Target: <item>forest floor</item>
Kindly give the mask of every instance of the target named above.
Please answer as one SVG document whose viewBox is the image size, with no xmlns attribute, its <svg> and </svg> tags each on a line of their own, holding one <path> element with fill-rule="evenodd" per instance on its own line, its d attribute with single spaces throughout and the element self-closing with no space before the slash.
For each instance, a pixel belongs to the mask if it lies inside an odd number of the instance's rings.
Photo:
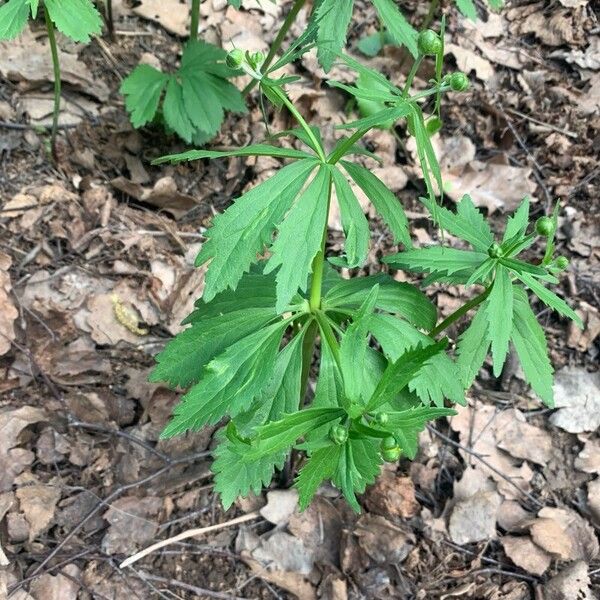
<svg viewBox="0 0 600 600">
<path fill-rule="evenodd" d="M 279 166 L 275 159 L 229 159 L 156 167 L 150 160 L 186 147 L 157 129 L 132 129 L 118 91 L 120 82 L 140 60 L 167 69 L 175 67 L 188 19 L 180 0 L 142 0 L 136 7 L 115 0 L 116 39 L 98 38 L 85 48 L 59 39 L 65 79 L 57 162 L 48 157 L 48 137 L 38 127 L 50 123 L 52 74 L 43 29 L 35 27 L 16 42 L 0 43 L 0 599 L 30 600 L 219 598 L 386 599 L 587 600 L 600 597 L 600 376 L 598 372 L 600 331 L 600 20 L 593 1 L 513 2 L 498 15 L 481 11 L 482 20 L 473 24 L 448 9 L 446 66 L 470 72 L 471 90 L 443 99 L 444 126 L 433 139 L 448 187 L 445 201 L 449 207 L 466 192 L 487 211 L 497 231 L 525 194 L 532 196 L 534 217 L 549 212 L 558 198 L 561 202 L 558 248 L 571 262 L 559 289 L 587 324 L 581 332 L 538 304 L 549 339 L 558 411 L 543 409 L 512 365 L 496 380 L 486 364 L 460 415 L 423 432 L 417 459 L 390 466 L 361 499 L 363 514 L 354 515 L 333 488 L 325 488 L 307 512 L 297 513 L 295 491 L 276 486 L 223 512 L 212 488 L 209 453 L 213 429 L 165 442 L 157 438 L 180 394 L 146 381 L 155 355 L 175 332 L 203 287 L 203 271 L 192 266 L 211 216 Z M 209 41 L 255 50 L 268 48 L 290 4 L 249 0 L 239 12 L 220 0 L 208 0 L 202 6 L 201 35 Z M 438 238 L 418 199 L 424 188 L 403 126 L 394 132 L 374 130 L 365 139 L 384 164 L 367 163 L 394 191 L 407 209 L 418 244 Z M 290 88 L 291 96 L 331 146 L 337 125 L 355 116 L 347 95 L 327 85 L 327 77 L 350 82 L 352 75 L 338 66 L 325 75 L 311 52 L 293 69 L 303 80 Z M 268 133 L 255 95 L 250 97 L 248 115 L 229 115 L 214 146 L 234 146 L 263 141 Z M 165 547 L 123 570 L 119 562 L 142 548 L 190 528 L 222 524 L 221 529 Z M 401 84 L 410 63 L 400 49 L 387 46 L 379 57 L 362 59 Z M 348 49 L 358 55 L 357 40 L 376 29 L 371 3 L 357 2 Z M 373 246 L 365 272 L 376 272 L 380 256 L 394 249 L 389 234 L 373 218 Z M 442 314 L 453 312 L 465 290 L 438 286 L 431 293 Z M 408 1 L 400 3 L 417 28 L 426 16 L 427 3 Z M 142 325 L 139 336 L 117 320 L 115 306 L 123 307 Z M 287 113 L 268 112 L 269 128 L 275 132 L 293 125 Z M 339 217 L 332 215 L 330 252 L 339 251 L 341 238 Z M 291 33 L 298 36 L 307 24 L 304 10 Z M 416 86 L 424 86 L 432 68 L 426 63 Z M 245 523 L 230 525 L 229 520 L 246 515 Z M 449 333 L 455 340 L 461 324 Z"/>
</svg>

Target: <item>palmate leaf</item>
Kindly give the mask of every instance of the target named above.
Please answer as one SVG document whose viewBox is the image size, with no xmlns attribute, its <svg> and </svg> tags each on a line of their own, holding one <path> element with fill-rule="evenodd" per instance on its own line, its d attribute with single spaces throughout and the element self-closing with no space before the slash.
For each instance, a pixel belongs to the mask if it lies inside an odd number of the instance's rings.
<svg viewBox="0 0 600 600">
<path fill-rule="evenodd" d="M 173 386 L 187 387 L 200 379 L 205 367 L 212 359 L 234 343 L 250 334 L 259 330 L 277 316 L 273 307 L 266 308 L 247 308 L 208 318 L 197 322 L 177 335 L 156 357 L 157 364 L 150 376 L 152 382 L 164 381 Z"/>
<path fill-rule="evenodd" d="M 305 152 L 289 148 L 284 148 L 263 144 L 255 144 L 226 151 L 202 150 L 192 150 L 176 154 L 164 156 L 154 161 L 153 164 L 159 164 L 167 162 L 176 163 L 184 161 L 189 161 L 207 158 L 209 159 L 227 157 L 256 156 L 269 156 L 279 158 L 301 159 L 306 158 L 312 158 L 312 155 Z"/>
<path fill-rule="evenodd" d="M 379 289 L 375 305 L 377 309 L 402 316 L 417 327 L 427 330 L 432 329 L 435 325 L 437 314 L 437 309 L 424 293 L 411 284 L 396 281 L 386 274 L 378 274 L 378 275 L 341 280 L 332 286 L 325 294 L 323 300 L 323 309 L 327 311 L 336 308 L 357 308 L 362 304 L 374 285 L 378 285 Z"/>
<path fill-rule="evenodd" d="M 273 232 L 290 208 L 312 171 L 317 166 L 317 161 L 312 159 L 304 159 L 283 167 L 274 176 L 247 192 L 239 198 L 223 213 L 214 217 L 212 226 L 207 232 L 208 239 L 204 244 L 196 260 L 198 266 L 212 259 L 206 274 L 204 296 L 208 302 L 218 293 L 228 288 L 234 288 L 244 273 L 253 263 L 257 262 L 257 257 L 272 241 Z"/>
<path fill-rule="evenodd" d="M 100 14 L 90 0 L 44 0 L 44 6 L 57 29 L 74 41 L 79 42 L 88 43 L 92 35 L 97 35 L 101 33 L 102 27 L 102 20 Z"/>
<path fill-rule="evenodd" d="M 192 141 L 196 129 L 189 115 L 187 107 L 184 101 L 184 90 L 181 84 L 175 78 L 170 77 L 168 81 L 163 104 L 163 112 L 165 123 L 183 139 L 188 143 Z"/>
<path fill-rule="evenodd" d="M 487 254 L 448 247 L 435 246 L 409 250 L 384 257 L 383 262 L 394 267 L 416 272 L 424 272 L 450 276 L 461 271 L 467 270 L 471 272 L 476 269 L 489 258 Z"/>
<path fill-rule="evenodd" d="M 0 40 L 8 40 L 16 38 L 22 32 L 26 25 L 30 14 L 30 6 L 28 0 L 10 0 L 0 6 Z"/>
<path fill-rule="evenodd" d="M 488 323 L 488 334 L 491 341 L 493 362 L 493 373 L 497 378 L 500 374 L 507 355 L 513 319 L 513 287 L 509 271 L 504 266 L 498 266 L 491 292 L 485 306 Z"/>
<path fill-rule="evenodd" d="M 393 0 L 373 0 L 373 3 L 379 15 L 381 22 L 385 24 L 387 30 L 397 45 L 406 47 L 412 55 L 416 58 L 418 57 L 417 38 L 417 33 L 404 16 L 399 10 L 396 4 Z"/>
<path fill-rule="evenodd" d="M 438 223 L 443 229 L 456 236 L 470 243 L 478 252 L 486 252 L 494 240 L 491 230 L 483 215 L 474 205 L 469 195 L 464 195 L 458 204 L 456 214 L 443 207 L 436 205 L 428 198 L 420 198 L 432 214 L 437 214 Z"/>
<path fill-rule="evenodd" d="M 169 80 L 169 76 L 149 65 L 142 64 L 137 66 L 121 84 L 120 93 L 124 95 L 126 108 L 130 115 L 131 122 L 134 127 L 138 128 L 152 121 L 157 111 L 163 90 Z"/>
<path fill-rule="evenodd" d="M 409 391 L 416 393 L 423 404 L 442 406 L 445 398 L 460 404 L 465 404 L 464 391 L 461 381 L 459 368 L 445 353 L 441 352 L 433 356 L 422 365 L 412 378 L 408 386 Z M 369 328 L 381 346 L 387 358 L 393 362 L 399 360 L 406 351 L 421 346 L 433 345 L 434 340 L 416 329 L 408 323 L 390 315 L 377 314 L 370 317 Z"/>
<path fill-rule="evenodd" d="M 548 356 L 548 350 L 544 332 L 530 307 L 525 290 L 519 286 L 514 286 L 514 318 L 511 338 L 520 361 L 526 380 L 546 405 L 550 407 L 554 407 L 553 390 L 553 369 Z"/>
<path fill-rule="evenodd" d="M 457 345 L 457 364 L 460 370 L 462 383 L 465 389 L 471 386 L 484 362 L 491 344 L 488 332 L 488 320 L 486 306 L 484 303 L 477 312 L 466 330 L 460 336 Z"/>
<path fill-rule="evenodd" d="M 180 403 L 175 407 L 172 419 L 160 436 L 166 439 L 193 429 L 197 430 L 207 424 L 217 423 L 226 413 L 234 417 L 250 406 L 252 402 L 268 383 L 273 374 L 274 364 L 283 333 L 290 320 L 282 320 L 245 337 L 230 346 L 207 365 L 199 382 L 182 397 Z"/>
<path fill-rule="evenodd" d="M 340 210 L 343 230 L 345 235 L 345 250 L 348 267 L 352 268 L 362 265 L 367 257 L 370 239 L 369 225 L 360 205 L 346 178 L 342 175 L 338 169 L 334 168 L 332 172 L 333 181 Z"/>
<path fill-rule="evenodd" d="M 362 189 L 384 221 L 388 225 L 394 236 L 394 243 L 402 242 L 406 247 L 410 248 L 412 244 L 408 230 L 408 222 L 403 209 L 398 199 L 387 187 L 387 186 L 367 169 L 359 165 L 345 161 L 341 161 L 341 163 L 350 176 L 358 186 Z"/>
<path fill-rule="evenodd" d="M 305 465 L 300 471 L 296 479 L 295 484 L 299 494 L 299 505 L 301 511 L 305 510 L 310 503 L 320 485 L 324 480 L 332 478 L 335 472 L 343 450 L 341 446 L 332 444 L 319 449 L 313 452 Z"/>
<path fill-rule="evenodd" d="M 327 73 L 331 68 L 335 59 L 345 45 L 347 32 L 350 22 L 354 5 L 354 0 L 318 0 L 314 9 L 314 19 L 318 29 L 317 37 L 318 49 L 317 54 L 320 64 Z"/>
<path fill-rule="evenodd" d="M 331 185 L 331 171 L 328 165 L 322 165 L 313 180 L 302 193 L 278 229 L 277 239 L 271 247 L 272 255 L 265 268 L 265 274 L 278 268 L 276 279 L 277 283 L 277 297 L 276 308 L 278 312 L 283 312 L 299 289 L 305 290 L 313 259 L 321 248 L 324 228 L 327 222 L 328 204 L 327 200 Z"/>
</svg>

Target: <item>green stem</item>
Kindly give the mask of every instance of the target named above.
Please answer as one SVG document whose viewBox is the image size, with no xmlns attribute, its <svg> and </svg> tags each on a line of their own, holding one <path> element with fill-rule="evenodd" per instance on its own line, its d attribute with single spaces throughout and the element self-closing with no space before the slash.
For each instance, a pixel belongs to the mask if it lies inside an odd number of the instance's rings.
<svg viewBox="0 0 600 600">
<path fill-rule="evenodd" d="M 44 6 L 44 15 L 51 52 L 53 66 L 54 86 L 54 103 L 51 136 L 51 143 L 52 155 L 56 160 L 56 139 L 60 109 L 61 91 L 61 74 L 58 53 L 54 29 L 54 25 L 49 16 L 48 12 Z"/>
<path fill-rule="evenodd" d="M 322 146 L 305 120 L 284 92 L 279 87 L 272 87 L 271 89 L 274 94 L 279 97 L 299 124 L 304 130 L 312 143 L 317 153 L 319 158 L 324 164 L 327 160 Z"/>
<path fill-rule="evenodd" d="M 265 73 L 281 47 L 286 35 L 294 22 L 299 12 L 305 4 L 306 0 L 296 0 L 286 17 L 270 49 L 265 61 L 261 67 L 261 71 Z M 255 87 L 257 80 L 253 78 L 245 87 L 242 92 L 242 95 L 246 95 Z"/>
<path fill-rule="evenodd" d="M 192 0 L 191 13 L 190 31 L 189 40 L 193 41 L 197 40 L 198 36 L 199 19 L 200 11 L 200 0 Z"/>
<path fill-rule="evenodd" d="M 422 25 L 422 30 L 427 29 L 433 20 L 439 5 L 439 0 L 431 0 L 428 12 Z"/>
<path fill-rule="evenodd" d="M 326 316 L 322 311 L 316 311 L 315 316 L 318 323 L 321 333 L 331 350 L 337 366 L 341 374 L 341 367 L 340 350 L 338 342 Z"/>
<path fill-rule="evenodd" d="M 365 128 L 356 131 L 347 139 L 338 146 L 328 157 L 327 162 L 332 165 L 337 163 L 355 143 L 363 137 L 371 128 Z"/>
<path fill-rule="evenodd" d="M 468 311 L 482 303 L 489 295 L 493 286 L 491 285 L 480 294 L 469 301 L 455 311 L 429 332 L 429 337 L 436 337 L 439 333 L 443 331 L 460 318 L 465 315 Z"/>
<path fill-rule="evenodd" d="M 402 98 L 407 98 L 410 88 L 418 70 L 423 59 L 423 56 L 419 56 L 414 62 L 412 66 L 408 76 L 404 87 L 402 93 Z"/>
<path fill-rule="evenodd" d="M 311 366 L 318 326 L 317 322 L 314 319 L 308 326 L 302 342 L 302 360 L 301 383 L 300 403 L 302 403 L 306 395 Z"/>
<path fill-rule="evenodd" d="M 418 100 L 432 95 L 441 92 L 449 91 L 451 88 L 449 84 L 443 84 L 443 85 L 428 89 L 413 95 L 408 98 L 411 102 L 412 101 Z"/>
</svg>

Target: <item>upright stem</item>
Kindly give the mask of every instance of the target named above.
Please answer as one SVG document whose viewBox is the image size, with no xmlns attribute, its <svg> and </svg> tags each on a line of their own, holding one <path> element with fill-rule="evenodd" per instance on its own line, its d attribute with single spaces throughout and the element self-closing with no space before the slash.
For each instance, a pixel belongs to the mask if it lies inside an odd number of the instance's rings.
<svg viewBox="0 0 600 600">
<path fill-rule="evenodd" d="M 482 303 L 489 295 L 492 289 L 493 285 L 491 285 L 483 292 L 475 297 L 455 311 L 429 332 L 429 337 L 434 337 L 447 328 L 458 319 L 465 315 L 468 311 Z"/>
<path fill-rule="evenodd" d="M 332 152 L 328 158 L 328 164 L 336 164 L 356 142 L 362 138 L 371 128 L 365 128 L 356 131 L 340 145 L 337 149 Z"/>
<path fill-rule="evenodd" d="M 326 159 L 323 147 L 314 134 L 314 133 L 303 117 L 296 108 L 283 91 L 276 87 L 272 87 L 272 92 L 282 101 L 306 133 L 313 145 L 317 153 L 320 160 L 325 163 Z"/>
<path fill-rule="evenodd" d="M 302 403 L 305 397 L 308 385 L 308 379 L 310 374 L 310 370 L 314 348 L 318 327 L 317 323 L 314 319 L 309 325 L 304 335 L 304 338 L 302 342 L 302 360 L 301 383 L 300 403 Z"/>
<path fill-rule="evenodd" d="M 191 13 L 190 31 L 189 40 L 193 41 L 197 40 L 198 34 L 199 21 L 200 7 L 200 0 L 192 0 Z"/>
<path fill-rule="evenodd" d="M 408 93 L 421 63 L 423 59 L 423 56 L 419 56 L 414 62 L 408 76 L 402 93 L 402 97 L 405 98 L 408 96 Z"/>
<path fill-rule="evenodd" d="M 56 150 L 56 137 L 57 133 L 60 108 L 61 90 L 61 74 L 56 41 L 54 29 L 54 25 L 49 16 L 48 12 L 44 6 L 44 12 L 45 20 L 52 57 L 54 82 L 54 100 L 53 117 L 51 135 L 51 146 L 52 154 L 55 160 L 57 159 Z"/>
<path fill-rule="evenodd" d="M 270 65 L 278 52 L 288 32 L 295 20 L 299 12 L 305 4 L 306 0 L 295 0 L 280 29 L 275 39 L 272 44 L 268 54 L 261 68 L 262 72 L 265 72 Z M 241 93 L 245 96 L 253 89 L 257 82 L 257 80 L 253 78 L 245 87 Z"/>
</svg>

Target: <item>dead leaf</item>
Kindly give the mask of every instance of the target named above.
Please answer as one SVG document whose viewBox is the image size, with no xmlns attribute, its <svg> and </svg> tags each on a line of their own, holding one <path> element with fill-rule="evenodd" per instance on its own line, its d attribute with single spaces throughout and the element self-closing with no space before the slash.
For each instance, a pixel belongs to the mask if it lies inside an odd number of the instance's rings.
<svg viewBox="0 0 600 600">
<path fill-rule="evenodd" d="M 47 41 L 39 42 L 27 27 L 19 37 L 8 42 L 0 42 L 0 75 L 11 81 L 25 81 L 30 86 L 54 81 L 53 69 L 50 50 Z M 67 53 L 59 50 L 59 58 L 61 69 L 61 81 L 71 85 L 88 95 L 95 97 L 101 102 L 105 102 L 109 96 L 109 89 L 103 81 L 95 79 L 83 61 L 79 60 L 76 54 Z"/>
<path fill-rule="evenodd" d="M 9 271 L 12 262 L 11 257 L 0 251 L 0 356 L 7 353 L 11 348 L 11 343 L 15 338 L 16 334 L 14 324 L 19 314 L 10 295 L 12 289 Z"/>
<path fill-rule="evenodd" d="M 517 410 L 508 410 L 509 417 L 503 419 L 503 426 L 498 429 L 496 436 L 498 447 L 506 451 L 516 458 L 524 459 L 542 465 L 548 464 L 552 454 L 552 439 L 549 432 L 541 428 L 529 424 L 521 412 Z"/>
<path fill-rule="evenodd" d="M 532 33 L 546 45 L 555 46 L 560 46 L 564 44 L 573 45 L 578 45 L 577 32 L 577 27 L 574 27 L 573 19 L 577 17 L 564 10 L 558 10 L 550 12 L 548 17 L 544 10 L 537 10 L 530 13 L 523 21 L 519 23 L 519 30 L 521 34 Z"/>
<path fill-rule="evenodd" d="M 572 321 L 569 322 L 569 331 L 567 340 L 567 344 L 570 348 L 574 348 L 582 352 L 586 352 L 594 343 L 596 339 L 600 334 L 600 314 L 597 308 L 592 306 L 584 301 L 580 301 L 576 312 L 581 318 L 584 325 L 583 331 Z"/>
<path fill-rule="evenodd" d="M 507 532 L 522 532 L 533 521 L 535 517 L 533 514 L 521 507 L 519 503 L 513 500 L 503 501 L 498 511 L 497 518 L 498 525 Z"/>
<path fill-rule="evenodd" d="M 600 372 L 588 373 L 585 369 L 578 367 L 565 367 L 557 372 L 555 376 L 554 389 L 555 406 L 559 409 L 550 418 L 550 422 L 554 425 L 571 433 L 580 433 L 588 431 L 596 431 L 600 426 Z"/>
<path fill-rule="evenodd" d="M 573 510 L 564 508 L 557 508 L 545 507 L 539 511 L 537 518 L 530 526 L 530 533 L 533 540 L 539 547 L 563 560 L 582 560 L 591 561 L 599 554 L 599 545 L 593 529 L 589 523 Z"/>
<path fill-rule="evenodd" d="M 540 576 L 547 570 L 550 565 L 553 557 L 538 546 L 527 536 L 522 537 L 512 536 L 504 536 L 501 540 L 505 552 L 514 564 L 528 572 L 538 576 Z"/>
<path fill-rule="evenodd" d="M 496 537 L 496 526 L 497 512 L 502 500 L 500 495 L 494 491 L 479 491 L 473 495 L 456 503 L 452 511 L 448 526 L 448 531 L 452 540 L 459 545 L 492 539 Z"/>
<path fill-rule="evenodd" d="M 131 496 L 118 499 L 112 503 L 110 509 L 102 516 L 111 524 L 102 541 L 102 550 L 111 555 L 119 553 L 130 554 L 137 550 L 139 546 L 145 545 L 153 541 L 158 529 L 157 517 L 163 505 L 161 498 L 152 496 L 141 498 Z"/>
<path fill-rule="evenodd" d="M 584 50 L 577 48 L 572 48 L 568 51 L 562 50 L 557 50 L 548 55 L 553 58 L 561 58 L 570 64 L 574 64 L 584 69 L 596 70 L 600 69 L 600 39 L 596 36 L 592 36 L 588 47 Z"/>
<path fill-rule="evenodd" d="M 564 568 L 559 574 L 555 576 L 547 583 L 543 587 L 544 600 L 594 600 L 594 596 L 590 586 L 590 580 L 588 572 L 588 565 L 583 561 L 578 561 Z"/>
<path fill-rule="evenodd" d="M 182 216 L 197 205 L 196 199 L 194 197 L 178 191 L 176 181 L 170 176 L 163 177 L 157 180 L 152 189 L 146 188 L 136 183 L 121 176 L 116 178 L 111 181 L 112 186 L 141 202 L 147 203 L 158 208 L 163 209 L 171 213 L 177 218 Z"/>
<path fill-rule="evenodd" d="M 408 477 L 403 477 L 399 476 L 393 471 L 384 470 L 380 475 L 375 484 L 369 488 L 366 497 L 366 504 L 370 511 L 387 517 L 395 517 L 407 519 L 416 516 L 420 511 L 420 505 L 416 499 L 415 494 L 415 488 L 412 480 Z"/>
<path fill-rule="evenodd" d="M 286 525 L 298 506 L 298 491 L 293 488 L 286 490 L 272 490 L 267 493 L 267 504 L 260 509 L 260 514 L 268 521 L 279 526 Z"/>
<path fill-rule="evenodd" d="M 140 4 L 133 8 L 133 13 L 141 18 L 156 22 L 169 32 L 182 37 L 187 37 L 189 34 L 189 5 L 187 1 L 183 3 L 179 0 L 143 0 Z"/>
<path fill-rule="evenodd" d="M 412 532 L 408 532 L 379 515 L 364 514 L 357 522 L 354 532 L 358 539 L 359 545 L 364 552 L 377 564 L 396 565 L 404 561 L 415 544 L 415 538 Z"/>
<path fill-rule="evenodd" d="M 447 53 L 454 55 L 458 69 L 468 74 L 473 70 L 477 78 L 485 82 L 494 77 L 495 71 L 491 63 L 477 54 L 473 51 L 454 44 L 450 43 L 445 45 L 445 49 Z"/>
<path fill-rule="evenodd" d="M 57 503 L 61 495 L 60 489 L 54 486 L 48 485 L 33 485 L 17 488 L 16 495 L 19 501 L 20 510 L 24 515 L 29 525 L 29 542 L 33 541 L 39 534 L 43 532 L 49 527 L 53 520 Z"/>
<path fill-rule="evenodd" d="M 583 472 L 600 475 L 600 442 L 595 439 L 588 439 L 585 443 L 583 448 L 579 454 L 575 459 L 574 464 L 575 468 Z"/>
<path fill-rule="evenodd" d="M 60 568 L 64 573 L 59 572 L 57 575 L 44 574 L 37 578 L 31 583 L 30 592 L 35 600 L 77 600 L 78 592 L 80 588 L 77 581 L 80 575 L 80 570 L 75 564 L 70 564 Z"/>
<path fill-rule="evenodd" d="M 0 411 L 0 493 L 9 490 L 13 483 L 14 477 L 22 472 L 26 466 L 32 463 L 35 457 L 32 451 L 16 447 L 19 443 L 19 437 L 25 428 L 38 422 L 47 420 L 47 415 L 42 409 L 26 406 L 15 409 L 5 409 Z"/>
</svg>

